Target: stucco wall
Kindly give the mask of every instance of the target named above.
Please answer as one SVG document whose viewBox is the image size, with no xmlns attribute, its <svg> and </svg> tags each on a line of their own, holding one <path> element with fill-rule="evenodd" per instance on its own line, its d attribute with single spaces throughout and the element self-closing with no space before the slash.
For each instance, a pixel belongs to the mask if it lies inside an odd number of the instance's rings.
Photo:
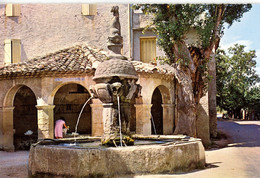
<svg viewBox="0 0 260 178">
<path fill-rule="evenodd" d="M 21 39 L 21 60 L 23 61 L 29 59 L 62 49 L 66 47 L 69 47 L 76 43 L 85 42 L 99 47 L 100 48 L 106 49 L 106 43 L 109 32 L 110 22 L 112 17 L 111 8 L 114 4 L 97 4 L 97 15 L 93 16 L 85 16 L 81 15 L 81 4 L 21 4 L 21 15 L 18 17 L 5 17 L 5 4 L 0 4 L 0 66 L 3 65 L 4 55 L 4 39 Z M 124 45 L 123 54 L 127 56 L 129 55 L 128 33 L 128 4 L 120 4 L 119 7 L 121 30 L 124 41 Z"/>
<path fill-rule="evenodd" d="M 166 97 L 169 97 L 167 102 L 163 104 L 169 103 L 173 104 L 174 102 L 174 86 L 173 82 L 168 81 L 161 78 L 151 77 L 150 77 L 143 75 L 139 75 L 139 79 L 138 82 L 142 87 L 141 93 L 142 97 L 143 103 L 147 104 L 151 104 L 152 97 L 153 93 L 156 88 L 157 87 L 161 86 L 161 85 L 166 87 L 169 90 L 167 94 L 169 94 L 170 95 Z M 163 92 L 162 94 L 164 94 Z"/>
</svg>

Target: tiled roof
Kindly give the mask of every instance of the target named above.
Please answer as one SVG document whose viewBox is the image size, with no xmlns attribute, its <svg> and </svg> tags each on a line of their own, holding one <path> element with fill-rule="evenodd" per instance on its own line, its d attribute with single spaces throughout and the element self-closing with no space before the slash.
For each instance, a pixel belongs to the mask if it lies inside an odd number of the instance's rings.
<svg viewBox="0 0 260 178">
<path fill-rule="evenodd" d="M 0 68 L 0 79 L 11 78 L 21 78 L 32 76 L 37 76 L 46 75 L 50 76 L 68 74 L 82 74 L 87 73 L 94 74 L 95 69 L 99 63 L 107 59 L 108 52 L 92 47 L 86 44 L 78 45 L 73 47 L 64 49 L 47 55 L 22 62 L 8 65 Z M 138 61 L 132 61 L 135 68 L 138 73 L 154 74 L 169 75 L 174 75 L 174 73 L 169 66 L 158 66 L 151 64 L 145 63 Z"/>
<path fill-rule="evenodd" d="M 27 76 L 43 75 L 47 75 L 60 74 L 89 73 L 93 72 L 93 63 L 98 61 L 102 61 L 107 58 L 107 53 L 104 51 L 89 47 L 90 46 L 85 44 L 83 45 L 77 45 L 73 47 L 61 50 L 47 55 L 22 62 L 8 65 L 0 68 L 0 78 L 13 78 Z"/>
<path fill-rule="evenodd" d="M 138 73 L 157 74 L 164 75 L 174 75 L 175 71 L 171 66 L 167 65 L 156 65 L 149 63 L 145 63 L 138 61 L 132 61 L 133 65 L 134 65 L 135 69 Z"/>
</svg>

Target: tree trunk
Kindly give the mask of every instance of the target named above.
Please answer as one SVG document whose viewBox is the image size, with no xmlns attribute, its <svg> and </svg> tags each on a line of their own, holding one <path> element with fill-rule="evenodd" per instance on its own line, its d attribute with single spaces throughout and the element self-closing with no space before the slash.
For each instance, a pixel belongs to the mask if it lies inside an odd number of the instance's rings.
<svg viewBox="0 0 260 178">
<path fill-rule="evenodd" d="M 177 99 L 178 107 L 177 105 L 178 117 L 178 122 L 175 130 L 175 134 L 183 134 L 191 136 L 196 137 L 196 106 L 193 93 L 192 78 L 195 73 L 196 68 L 195 67 L 189 51 L 185 43 L 182 41 L 183 42 L 178 42 L 174 47 L 175 52 L 176 56 L 175 55 L 176 59 L 183 59 L 187 61 L 189 61 L 189 65 L 185 67 L 180 64 L 174 66 L 175 70 L 175 76 L 178 82 L 177 87 Z"/>
<path fill-rule="evenodd" d="M 209 61 L 208 66 L 208 73 L 211 78 L 211 79 L 208 84 L 208 93 L 209 117 L 209 123 L 210 135 L 213 139 L 214 138 L 217 136 L 217 119 L 216 102 L 216 65 L 215 55 L 213 53 L 212 56 Z"/>
<path fill-rule="evenodd" d="M 185 83 L 183 86 L 183 81 L 179 82 L 178 78 L 180 78 L 177 73 L 176 77 L 178 81 L 177 88 L 178 93 L 177 94 L 177 101 L 178 105 L 177 106 L 178 118 L 178 122 L 174 133 L 177 134 L 183 134 L 191 136 L 196 137 L 196 109 L 193 97 L 191 96 L 192 94 L 192 90 L 190 90 L 191 86 L 191 80 L 190 82 L 190 86 L 184 85 L 188 83 Z M 185 77 L 186 80 L 189 80 L 187 74 Z"/>
</svg>

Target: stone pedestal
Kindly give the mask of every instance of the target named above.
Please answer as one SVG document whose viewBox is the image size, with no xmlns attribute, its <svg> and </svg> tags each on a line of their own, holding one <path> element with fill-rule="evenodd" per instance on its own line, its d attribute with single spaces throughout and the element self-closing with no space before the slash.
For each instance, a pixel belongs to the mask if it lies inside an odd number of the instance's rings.
<svg viewBox="0 0 260 178">
<path fill-rule="evenodd" d="M 103 116 L 103 107 L 102 103 L 98 103 L 93 101 L 98 99 L 92 99 L 93 104 L 89 105 L 91 106 L 92 115 L 91 119 L 92 117 L 92 136 L 102 136 L 103 134 L 103 124 L 102 120 Z"/>
<path fill-rule="evenodd" d="M 54 109 L 55 105 L 37 105 L 36 107 L 38 111 L 37 113 L 38 115 L 38 139 L 42 139 L 49 138 L 53 139 L 54 137 L 54 116 L 53 118 Z"/>
<path fill-rule="evenodd" d="M 14 136 L 13 123 L 13 113 L 14 107 L 4 107 L 3 110 L 3 149 L 6 151 L 14 151 L 13 136 Z"/>
<path fill-rule="evenodd" d="M 162 104 L 163 110 L 163 134 L 165 135 L 169 135 L 173 134 L 174 130 L 174 105 L 172 104 Z"/>
<path fill-rule="evenodd" d="M 107 104 L 103 104 L 103 129 L 104 133 L 102 138 L 102 142 L 107 140 L 111 138 L 113 138 L 112 139 L 116 137 L 118 132 L 117 121 L 117 117 L 115 117 L 117 113 L 117 112 L 113 107 L 113 103 L 105 103 Z"/>
<path fill-rule="evenodd" d="M 151 135 L 151 110 L 152 104 L 137 104 L 133 106 L 137 107 L 136 108 L 136 133 L 138 134 L 147 135 Z"/>
</svg>

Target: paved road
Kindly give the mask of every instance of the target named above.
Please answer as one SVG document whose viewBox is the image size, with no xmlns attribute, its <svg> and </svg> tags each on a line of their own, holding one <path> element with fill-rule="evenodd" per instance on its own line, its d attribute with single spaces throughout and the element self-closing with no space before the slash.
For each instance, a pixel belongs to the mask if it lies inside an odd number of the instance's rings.
<svg viewBox="0 0 260 178">
<path fill-rule="evenodd" d="M 134 177 L 138 178 L 144 178 L 148 177 L 161 178 L 175 177 L 210 178 L 260 178 L 260 121 L 218 121 L 218 128 L 231 137 L 231 142 L 227 147 L 220 149 L 214 149 L 206 151 L 206 161 L 209 165 L 207 169 L 194 171 L 189 173 L 176 174 L 168 175 L 155 175 L 137 176 Z"/>
<path fill-rule="evenodd" d="M 260 177 L 260 121 L 235 121 L 237 122 L 229 121 L 219 121 L 218 124 L 218 128 L 227 134 L 232 138 L 231 142 L 227 147 L 220 149 L 214 149 L 206 151 L 206 161 L 209 165 L 208 168 L 201 170 L 196 170 L 192 172 L 186 173 L 175 174 L 167 175 L 155 175 L 133 176 L 136 178 L 146 178 L 150 177 L 155 178 L 189 177 L 196 178 L 234 178 L 255 178 Z M 28 152 L 24 151 L 11 153 L 7 152 L 0 151 L 0 178 L 20 178 L 27 177 L 27 172 Z"/>
</svg>

